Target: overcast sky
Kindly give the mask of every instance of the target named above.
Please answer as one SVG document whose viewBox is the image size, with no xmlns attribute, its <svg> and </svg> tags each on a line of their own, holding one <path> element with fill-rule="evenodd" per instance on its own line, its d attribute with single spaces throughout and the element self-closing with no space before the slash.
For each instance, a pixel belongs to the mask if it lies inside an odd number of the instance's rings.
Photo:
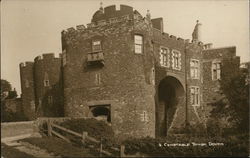
<svg viewBox="0 0 250 158">
<path fill-rule="evenodd" d="M 85 25 L 90 22 L 95 11 L 99 9 L 101 0 L 93 0 L 89 1 L 85 0 L 35 0 L 3 0 L 1 4 L 1 78 L 6 79 L 15 87 L 20 95 L 20 85 L 19 62 L 33 61 L 35 57 L 44 53 L 49 53 L 54 52 L 57 56 L 61 51 L 61 31 L 70 27 L 74 27 L 81 24 Z M 152 18 L 163 17 L 164 21 L 164 31 L 170 34 L 186 39 L 191 39 L 191 35 L 197 19 L 202 23 L 202 37 L 203 43 L 213 43 L 214 47 L 237 46 L 237 55 L 241 57 L 241 62 L 250 61 L 249 44 L 249 4 L 248 0 L 233 0 L 221 1 L 209 0 L 205 1 L 191 0 L 166 1 L 160 0 L 124 0 L 122 1 L 102 0 L 104 7 L 114 4 L 118 5 L 122 4 L 129 5 L 140 12 L 144 17 L 149 8 Z"/>
</svg>

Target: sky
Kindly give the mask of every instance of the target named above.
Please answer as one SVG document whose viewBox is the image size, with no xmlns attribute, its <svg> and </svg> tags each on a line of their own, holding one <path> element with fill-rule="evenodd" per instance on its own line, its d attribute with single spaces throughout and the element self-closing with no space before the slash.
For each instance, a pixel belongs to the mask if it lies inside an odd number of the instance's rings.
<svg viewBox="0 0 250 158">
<path fill-rule="evenodd" d="M 151 18 L 163 17 L 164 21 L 164 32 L 186 39 L 190 39 L 197 19 L 202 23 L 202 43 L 213 43 L 213 47 L 219 47 L 236 46 L 237 55 L 241 57 L 241 62 L 250 61 L 249 44 L 249 4 L 248 0 L 228 0 L 224 1 L 206 0 L 179 0 L 175 1 L 171 0 L 93 0 L 29 0 L 1 0 L 1 78 L 9 81 L 19 94 L 21 93 L 20 80 L 19 63 L 27 61 L 33 61 L 35 57 L 44 53 L 55 53 L 57 57 L 61 50 L 61 31 L 68 28 L 83 24 L 86 26 L 91 20 L 93 13 L 100 8 L 100 2 L 102 2 L 104 7 L 115 4 L 117 6 L 123 4 L 131 6 L 145 16 L 148 10 L 150 10 Z"/>
</svg>

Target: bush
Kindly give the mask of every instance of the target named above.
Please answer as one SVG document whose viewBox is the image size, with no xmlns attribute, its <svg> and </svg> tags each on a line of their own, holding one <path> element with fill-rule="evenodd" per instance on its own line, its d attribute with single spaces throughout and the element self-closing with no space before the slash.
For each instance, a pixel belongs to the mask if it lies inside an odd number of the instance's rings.
<svg viewBox="0 0 250 158">
<path fill-rule="evenodd" d="M 84 119 L 82 118 L 78 118 L 80 119 L 75 119 L 67 120 L 63 122 L 59 123 L 56 124 L 59 124 L 61 126 L 76 132 L 78 133 L 87 132 L 89 136 L 93 137 L 98 140 L 102 140 L 102 143 L 106 146 L 104 147 L 116 146 L 117 142 L 114 138 L 114 133 L 112 127 L 107 124 L 106 122 L 97 120 L 93 118 Z M 74 136 L 63 131 L 55 128 L 57 132 L 61 133 L 61 134 L 65 135 L 76 143 L 81 144 L 79 137 L 74 137 Z"/>
</svg>

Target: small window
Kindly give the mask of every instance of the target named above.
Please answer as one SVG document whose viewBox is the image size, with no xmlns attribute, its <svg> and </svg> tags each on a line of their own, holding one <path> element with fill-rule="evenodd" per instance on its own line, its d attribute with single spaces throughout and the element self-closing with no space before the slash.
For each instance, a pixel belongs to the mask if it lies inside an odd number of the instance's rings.
<svg viewBox="0 0 250 158">
<path fill-rule="evenodd" d="M 190 95 L 191 105 L 195 106 L 199 106 L 200 104 L 200 91 L 199 87 L 195 86 L 192 86 L 190 89 Z"/>
<path fill-rule="evenodd" d="M 193 59 L 191 59 L 190 62 L 190 75 L 192 79 L 199 79 L 199 75 L 200 71 L 199 73 L 200 68 L 199 70 L 200 65 L 199 64 L 199 60 Z"/>
<path fill-rule="evenodd" d="M 50 86 L 49 81 L 50 80 L 44 80 L 44 85 L 45 87 L 49 87 Z"/>
<path fill-rule="evenodd" d="M 48 104 L 53 104 L 53 97 L 52 96 L 48 96 Z"/>
<path fill-rule="evenodd" d="M 148 122 L 148 115 L 146 111 L 142 111 L 144 112 L 141 114 L 141 121 L 144 122 Z"/>
<path fill-rule="evenodd" d="M 160 65 L 166 67 L 170 67 L 169 58 L 169 49 L 167 48 L 162 48 L 164 47 L 160 48 Z"/>
<path fill-rule="evenodd" d="M 135 53 L 138 54 L 142 54 L 143 52 L 143 36 L 139 35 L 135 35 L 134 37 L 135 47 Z"/>
<path fill-rule="evenodd" d="M 100 85 L 101 83 L 101 74 L 99 73 L 97 73 L 95 77 L 95 81 L 96 85 Z"/>
<path fill-rule="evenodd" d="M 173 69 L 177 70 L 181 70 L 181 55 L 180 51 L 174 50 L 172 52 L 172 65 Z"/>
<path fill-rule="evenodd" d="M 215 61 L 213 62 L 212 63 L 212 80 L 217 80 L 221 79 L 221 62 L 219 61 Z"/>
<path fill-rule="evenodd" d="M 102 41 L 98 40 L 96 41 L 92 41 L 92 52 L 98 52 L 102 51 L 101 42 Z"/>
</svg>

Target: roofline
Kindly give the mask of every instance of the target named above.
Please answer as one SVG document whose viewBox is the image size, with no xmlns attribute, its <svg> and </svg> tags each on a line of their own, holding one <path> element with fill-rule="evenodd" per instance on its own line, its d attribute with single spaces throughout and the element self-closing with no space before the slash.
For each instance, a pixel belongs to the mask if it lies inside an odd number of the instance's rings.
<svg viewBox="0 0 250 158">
<path fill-rule="evenodd" d="M 219 49 L 232 48 L 236 48 L 236 46 L 228 46 L 224 47 L 220 47 L 214 48 L 205 49 L 202 51 L 212 50 Z"/>
</svg>

